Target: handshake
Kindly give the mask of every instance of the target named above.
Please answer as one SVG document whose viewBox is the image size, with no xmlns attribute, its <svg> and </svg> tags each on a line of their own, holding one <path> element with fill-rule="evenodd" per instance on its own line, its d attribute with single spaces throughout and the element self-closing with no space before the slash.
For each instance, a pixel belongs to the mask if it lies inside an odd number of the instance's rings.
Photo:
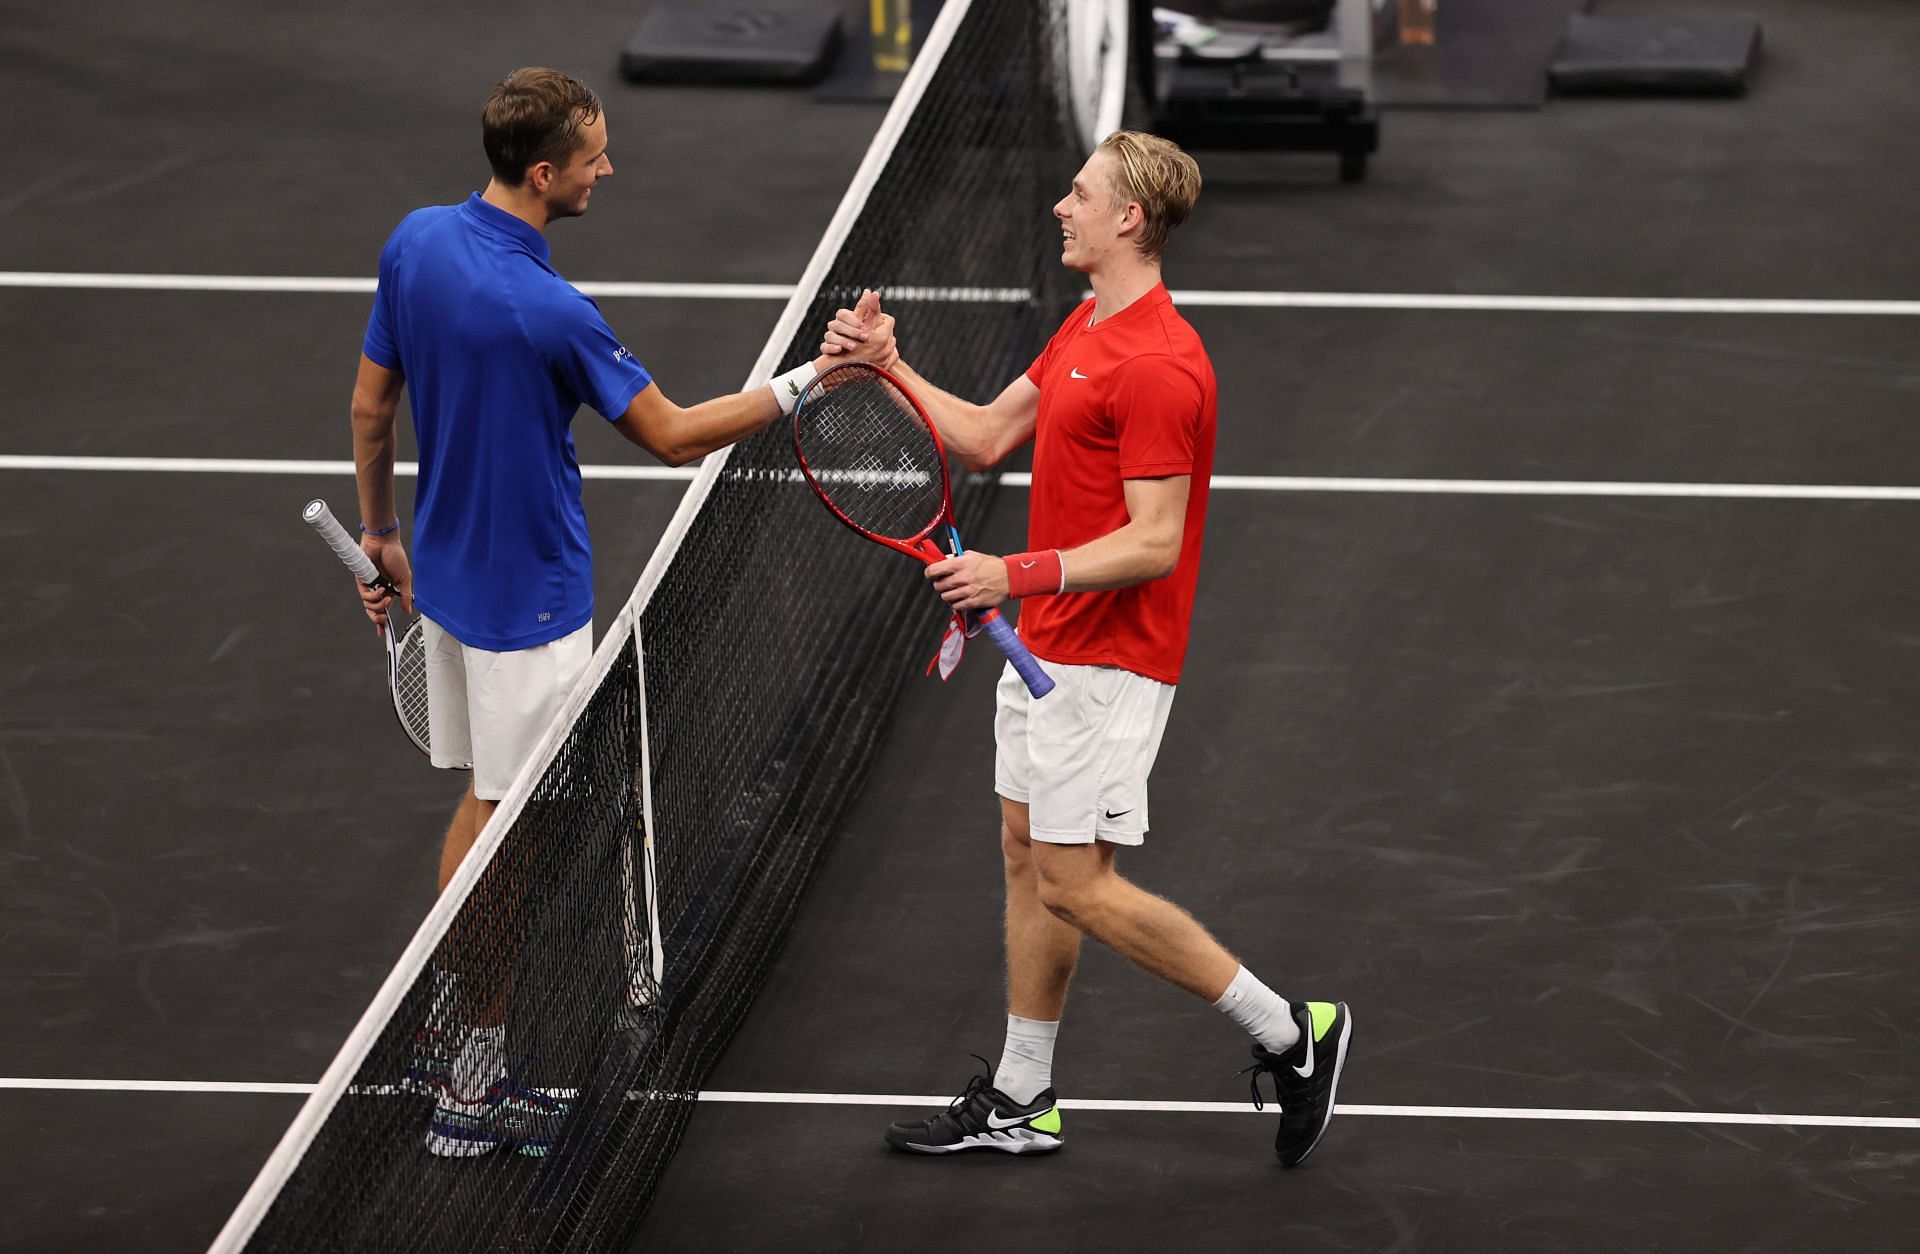
<svg viewBox="0 0 1920 1254">
<path fill-rule="evenodd" d="M 854 361 L 867 362 L 890 370 L 899 364 L 900 357 L 893 316 L 881 312 L 879 292 L 865 290 L 853 309 L 840 309 L 828 326 L 819 350 L 822 356 L 837 361 Z"/>
<path fill-rule="evenodd" d="M 890 371 L 901 365 L 892 316 L 881 312 L 879 292 L 865 289 L 853 309 L 839 309 L 825 331 L 819 355 L 807 363 L 767 381 L 782 415 L 791 415 L 802 394 L 815 379 L 834 367 L 851 363 L 865 363 Z"/>
</svg>

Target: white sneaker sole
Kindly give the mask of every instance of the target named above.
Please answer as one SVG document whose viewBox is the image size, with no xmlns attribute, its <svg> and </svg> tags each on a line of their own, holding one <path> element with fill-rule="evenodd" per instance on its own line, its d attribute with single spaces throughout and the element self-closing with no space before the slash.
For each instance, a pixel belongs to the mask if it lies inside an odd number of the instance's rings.
<svg viewBox="0 0 1920 1254">
<path fill-rule="evenodd" d="M 449 1158 L 470 1158 L 485 1155 L 500 1147 L 501 1142 L 472 1140 L 447 1136 L 428 1130 L 425 1143 L 427 1150 L 435 1156 Z"/>
<path fill-rule="evenodd" d="M 977 1134 L 952 1145 L 934 1145 L 908 1144 L 895 1146 L 910 1152 L 928 1154 L 946 1154 L 974 1150 L 991 1150 L 1013 1154 L 1049 1153 L 1062 1149 L 1064 1138 L 1027 1129 L 1011 1129 L 995 1132 Z"/>
</svg>

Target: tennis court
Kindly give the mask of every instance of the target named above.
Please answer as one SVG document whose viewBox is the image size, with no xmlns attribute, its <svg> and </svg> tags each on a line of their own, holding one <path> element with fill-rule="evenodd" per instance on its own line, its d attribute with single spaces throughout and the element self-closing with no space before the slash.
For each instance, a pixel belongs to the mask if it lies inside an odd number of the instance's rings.
<svg viewBox="0 0 1920 1254">
<path fill-rule="evenodd" d="M 1219 456 L 1193 650 L 1154 778 L 1155 831 L 1126 872 L 1188 908 L 1284 993 L 1347 1000 L 1358 1028 L 1337 1120 L 1309 1165 L 1283 1173 L 1245 1090 L 1243 1041 L 1208 1008 L 1088 946 L 1056 1065 L 1072 1144 L 1052 1158 L 930 1161 L 887 1152 L 886 1121 L 949 1099 L 1004 1027 L 990 715 L 997 658 L 980 643 L 949 685 L 918 677 L 939 633 L 908 633 L 897 713 L 861 731 L 874 745 L 762 986 L 697 1096 L 652 1095 L 686 1124 L 629 1248 L 651 1250 L 960 1249 L 1012 1233 L 1051 1249 L 1606 1250 L 1671 1248 L 1905 1250 L 1920 1220 L 1920 1104 L 1916 1104 L 1920 882 L 1906 853 L 1920 813 L 1920 603 L 1910 577 L 1919 317 L 1909 205 L 1920 199 L 1920 104 L 1908 88 L 1920 14 L 1866 0 L 1749 0 L 1770 41 L 1762 77 L 1743 101 L 1555 101 L 1539 112 L 1394 112 L 1367 183 L 1343 186 L 1318 157 L 1200 153 L 1207 190 L 1169 252 L 1167 286 L 1209 346 L 1221 383 Z M 679 401 L 736 389 L 767 345 L 886 112 L 777 90 L 632 88 L 611 67 L 635 12 L 596 2 L 534 17 L 514 7 L 254 6 L 199 0 L 187 10 L 12 8 L 0 32 L 21 173 L 0 203 L 0 302 L 10 399 L 0 430 L 0 530 L 14 541 L 0 632 L 0 1168 L 0 1250 L 204 1250 L 217 1236 L 421 926 L 457 779 L 426 767 L 391 724 L 374 644 L 339 572 L 296 517 L 313 496 L 351 508 L 346 402 L 381 240 L 407 210 L 463 197 L 483 175 L 473 126 L 485 89 L 512 65 L 553 64 L 587 76 L 606 101 L 616 174 L 590 215 L 553 230 L 554 256 Z M 576 422 L 605 633 L 675 518 L 692 473 L 643 471 L 632 450 L 588 418 Z M 520 1180 L 543 1200 L 543 1165 L 491 1163 L 464 1181 L 441 1164 L 388 1159 L 334 1204 L 333 1248 L 374 1248 L 363 1216 Z M 1024 486 L 1011 476 L 968 540 L 988 552 L 1021 547 Z M 740 683 L 798 684 L 767 650 L 734 654 Z M 719 926 L 676 898 L 666 947 Z M 993 191 L 984 210 L 1045 217 Z M 807 545 L 857 546 L 821 521 Z"/>
</svg>

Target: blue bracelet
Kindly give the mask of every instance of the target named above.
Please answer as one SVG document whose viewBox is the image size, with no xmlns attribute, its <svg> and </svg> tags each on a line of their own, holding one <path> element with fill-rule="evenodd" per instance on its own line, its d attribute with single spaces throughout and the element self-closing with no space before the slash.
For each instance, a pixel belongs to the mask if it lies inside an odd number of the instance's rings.
<svg viewBox="0 0 1920 1254">
<path fill-rule="evenodd" d="M 383 529 L 374 530 L 368 528 L 362 523 L 359 528 L 361 533 L 373 536 L 385 536 L 395 532 L 400 528 L 400 523 L 397 519 L 395 523 Z"/>
</svg>

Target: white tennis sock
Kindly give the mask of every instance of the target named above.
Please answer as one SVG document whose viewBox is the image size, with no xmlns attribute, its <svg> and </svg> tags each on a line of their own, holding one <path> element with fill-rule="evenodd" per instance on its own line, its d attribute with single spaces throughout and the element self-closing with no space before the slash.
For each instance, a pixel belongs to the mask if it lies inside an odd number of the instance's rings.
<svg viewBox="0 0 1920 1254">
<path fill-rule="evenodd" d="M 994 1087 L 1017 1104 L 1027 1105 L 1051 1085 L 1051 1064 L 1060 1022 L 1032 1020 L 1009 1014 L 1004 1050 L 994 1076 Z"/>
<path fill-rule="evenodd" d="M 1245 1030 L 1270 1052 L 1279 1053 L 1291 1048 L 1300 1039 L 1300 1031 L 1287 1001 L 1265 985 L 1242 965 L 1223 995 L 1212 1004 Z"/>
<path fill-rule="evenodd" d="M 468 1103 L 479 1102 L 504 1072 L 504 1025 L 488 1028 L 470 1028 L 453 1064 L 451 1079 L 452 1094 L 457 1100 Z"/>
<path fill-rule="evenodd" d="M 429 1007 L 424 1026 L 431 1031 L 447 1032 L 454 1027 L 454 992 L 458 977 L 455 973 L 436 966 L 431 969 L 432 990 Z"/>
</svg>

